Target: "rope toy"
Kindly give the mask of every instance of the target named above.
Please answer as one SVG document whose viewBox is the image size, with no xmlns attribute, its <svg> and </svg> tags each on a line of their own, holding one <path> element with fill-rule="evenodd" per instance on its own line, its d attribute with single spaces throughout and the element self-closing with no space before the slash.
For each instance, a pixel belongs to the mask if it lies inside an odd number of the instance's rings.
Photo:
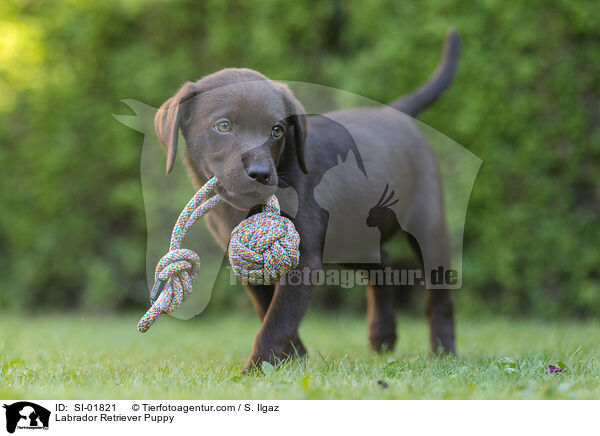
<svg viewBox="0 0 600 436">
<path fill-rule="evenodd" d="M 290 220 L 280 215 L 280 207 L 276 196 L 272 195 L 266 202 L 261 213 L 255 214 L 241 222 L 232 232 L 228 250 L 230 263 L 237 276 L 251 284 L 271 284 L 277 281 L 288 271 L 296 267 L 299 260 L 299 249 L 300 237 Z M 169 250 L 158 263 L 155 272 L 155 282 L 150 297 L 152 305 L 138 323 L 137 328 L 142 333 L 147 331 L 162 313 L 170 313 L 177 309 L 191 294 L 193 281 L 200 272 L 200 258 L 193 250 L 181 249 L 181 243 L 187 232 L 196 221 L 223 201 L 223 197 L 214 191 L 220 182 L 214 177 L 197 191 L 180 214 L 172 232 Z"/>
</svg>

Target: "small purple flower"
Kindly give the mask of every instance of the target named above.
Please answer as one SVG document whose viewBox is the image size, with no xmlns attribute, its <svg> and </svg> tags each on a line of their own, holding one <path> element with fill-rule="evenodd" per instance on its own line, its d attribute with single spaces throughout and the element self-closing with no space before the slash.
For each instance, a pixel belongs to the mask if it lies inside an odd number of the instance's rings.
<svg viewBox="0 0 600 436">
<path fill-rule="evenodd" d="M 549 372 L 552 373 L 560 373 L 564 371 L 564 369 L 553 365 L 549 365 L 548 368 Z"/>
</svg>

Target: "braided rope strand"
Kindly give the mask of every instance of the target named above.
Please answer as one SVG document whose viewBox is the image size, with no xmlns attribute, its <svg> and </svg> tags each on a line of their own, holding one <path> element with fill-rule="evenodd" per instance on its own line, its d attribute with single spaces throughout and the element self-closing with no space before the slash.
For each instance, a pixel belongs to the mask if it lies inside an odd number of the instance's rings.
<svg viewBox="0 0 600 436">
<path fill-rule="evenodd" d="M 280 207 L 277 198 L 273 195 L 267 200 L 262 212 L 254 215 L 241 222 L 232 232 L 228 250 L 230 263 L 237 276 L 252 284 L 271 284 L 275 282 L 288 271 L 296 267 L 299 260 L 299 248 L 300 238 L 292 222 L 288 219 L 280 215 Z M 198 190 L 182 211 L 173 229 L 168 252 L 158 262 L 155 272 L 155 284 L 151 298 L 157 298 L 138 323 L 137 327 L 140 332 L 146 332 L 162 313 L 170 313 L 177 309 L 190 295 L 192 291 L 193 281 L 200 272 L 200 258 L 193 250 L 181 249 L 181 243 L 187 232 L 195 222 L 223 201 L 222 196 L 214 193 L 219 181 L 214 177 Z"/>
<path fill-rule="evenodd" d="M 146 332 L 162 312 L 168 313 L 177 309 L 191 294 L 193 280 L 198 275 L 200 267 L 200 258 L 194 251 L 180 248 L 182 240 L 189 229 L 197 220 L 222 201 L 222 197 L 218 194 L 212 196 L 218 183 L 214 177 L 201 187 L 187 204 L 179 216 L 172 232 L 169 250 L 158 262 L 155 272 L 155 283 L 163 283 L 163 288 L 159 296 L 139 322 L 137 327 L 140 332 Z"/>
</svg>

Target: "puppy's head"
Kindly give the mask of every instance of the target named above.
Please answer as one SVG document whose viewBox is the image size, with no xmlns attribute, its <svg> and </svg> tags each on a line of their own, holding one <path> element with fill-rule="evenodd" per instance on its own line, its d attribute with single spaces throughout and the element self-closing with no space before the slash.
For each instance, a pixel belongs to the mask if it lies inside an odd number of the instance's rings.
<svg viewBox="0 0 600 436">
<path fill-rule="evenodd" d="M 159 139 L 167 151 L 167 174 L 172 170 L 176 155 L 179 129 L 181 129 L 187 145 L 186 161 L 193 172 L 201 181 L 216 176 L 220 183 L 219 193 L 232 205 L 239 208 L 245 208 L 255 205 L 274 192 L 278 184 L 277 166 L 285 153 L 293 153 L 302 171 L 307 172 L 304 155 L 304 143 L 306 135 L 306 119 L 303 108 L 285 85 L 279 84 L 254 71 L 245 69 L 226 69 L 203 78 L 195 83 L 188 82 L 171 98 L 164 103 L 155 115 L 155 128 Z"/>
</svg>

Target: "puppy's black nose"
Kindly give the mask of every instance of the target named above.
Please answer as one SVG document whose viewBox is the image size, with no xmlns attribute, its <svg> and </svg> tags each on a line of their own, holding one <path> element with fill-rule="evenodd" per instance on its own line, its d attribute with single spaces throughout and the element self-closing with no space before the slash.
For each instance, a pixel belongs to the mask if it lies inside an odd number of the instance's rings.
<svg viewBox="0 0 600 436">
<path fill-rule="evenodd" d="M 270 182 L 272 174 L 271 171 L 270 166 L 257 162 L 252 162 L 245 166 L 246 172 L 250 178 L 259 182 L 259 183 L 267 185 Z"/>
</svg>

